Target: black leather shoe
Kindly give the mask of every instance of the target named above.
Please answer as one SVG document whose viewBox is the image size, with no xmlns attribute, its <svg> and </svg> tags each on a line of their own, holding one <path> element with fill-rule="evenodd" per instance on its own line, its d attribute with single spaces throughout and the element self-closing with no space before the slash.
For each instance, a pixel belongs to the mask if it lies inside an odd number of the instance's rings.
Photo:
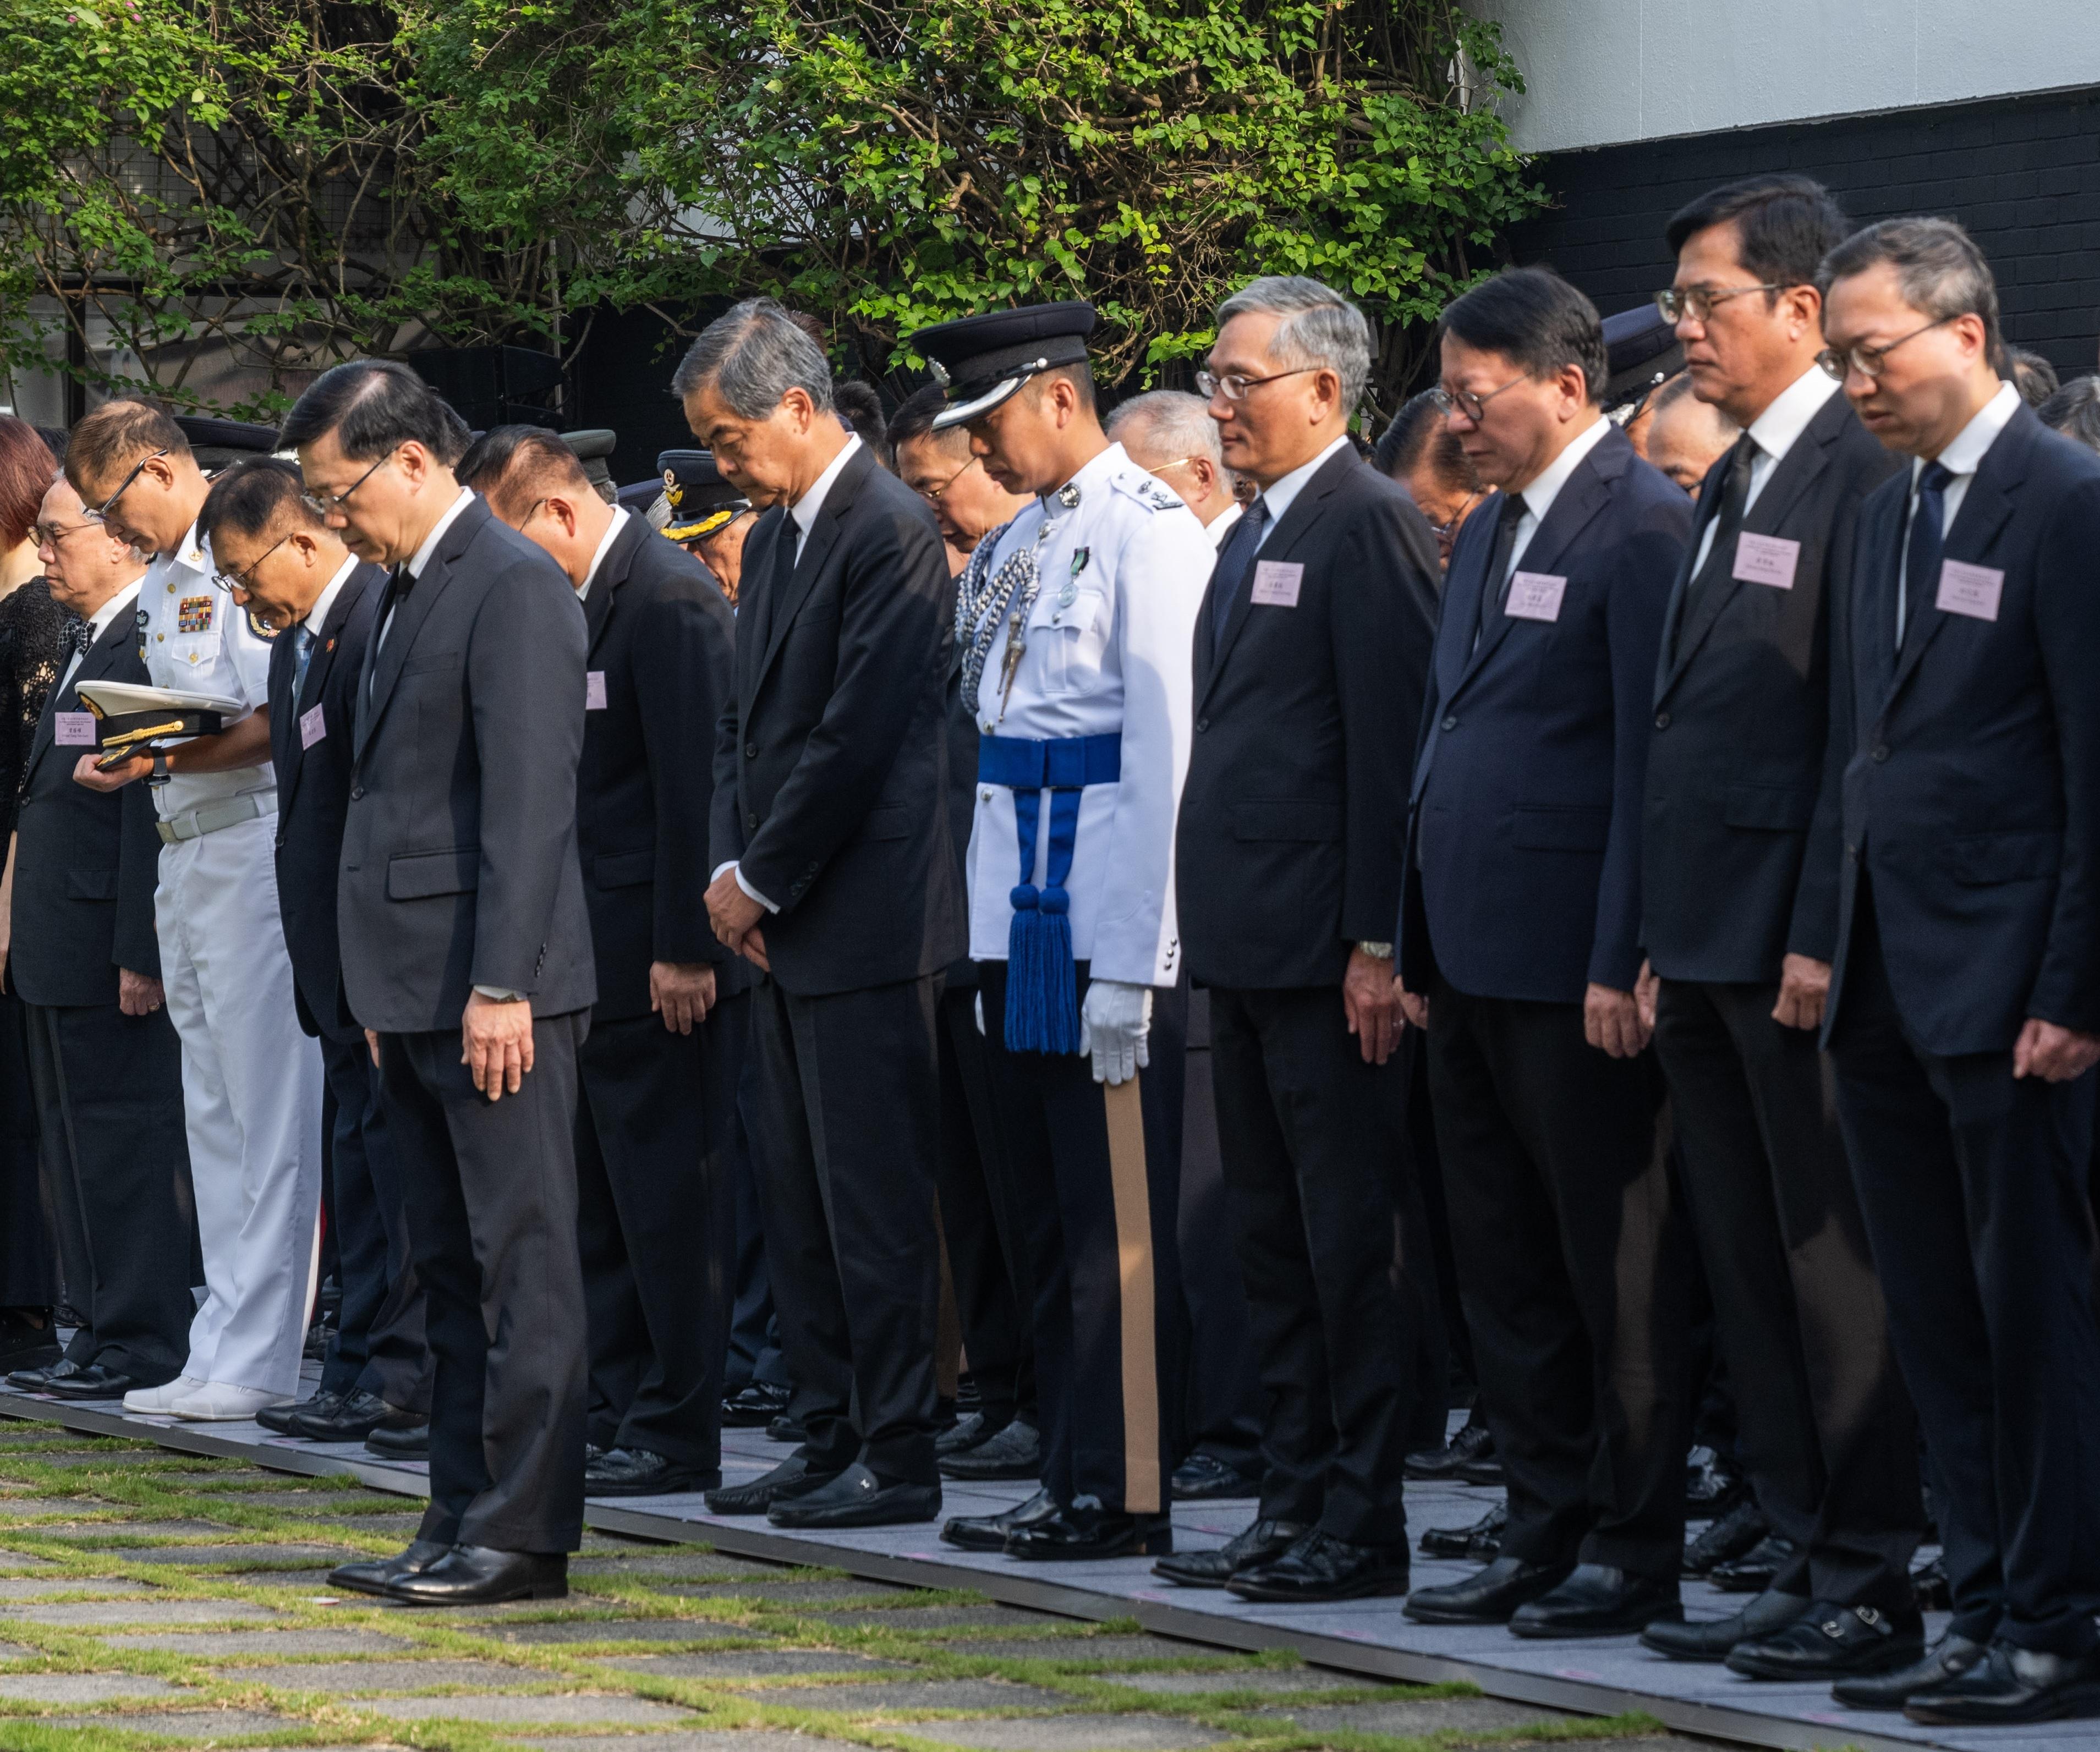
<svg viewBox="0 0 2100 1752">
<path fill-rule="evenodd" d="M 421 1571 L 453 1549 L 443 1542 L 418 1539 L 390 1558 L 347 1563 L 329 1571 L 329 1585 L 364 1593 L 386 1595 L 393 1582 L 404 1576 Z"/>
<path fill-rule="evenodd" d="M 1039 1432 L 1032 1425 L 1017 1417 L 988 1438 L 962 1451 L 937 1456 L 937 1468 L 946 1477 L 970 1481 L 1030 1480 L 1041 1476 L 1042 1451 Z"/>
<path fill-rule="evenodd" d="M 1465 1463 L 1494 1455 L 1493 1436 L 1476 1406 L 1455 1436 L 1445 1447 L 1418 1451 L 1405 1457 L 1403 1471 L 1407 1478 L 1426 1480 L 1455 1478 Z"/>
<path fill-rule="evenodd" d="M 1659 1620 L 1682 1617 L 1679 1582 L 1635 1576 L 1614 1566 L 1582 1564 L 1554 1590 L 1519 1609 L 1511 1616 L 1510 1630 L 1516 1636 L 1536 1639 L 1603 1637 L 1638 1632 Z"/>
<path fill-rule="evenodd" d="M 1780 1571 L 1792 1563 L 1799 1551 L 1795 1542 L 1776 1534 L 1769 1534 L 1742 1556 L 1714 1565 L 1707 1573 L 1708 1583 L 1721 1592 L 1762 1592 L 1771 1587 Z"/>
<path fill-rule="evenodd" d="M 1912 1666 L 1923 1657 L 1926 1648 L 1922 1615 L 1914 1608 L 1902 1614 L 1886 1613 L 1872 1606 L 1849 1606 L 1818 1602 L 1800 1620 L 1780 1632 L 1740 1644 L 1727 1657 L 1730 1670 L 1754 1679 L 1816 1682 L 1834 1680 L 1854 1675 L 1877 1675 Z"/>
<path fill-rule="evenodd" d="M 707 1508 L 712 1513 L 727 1516 L 766 1514 L 774 1503 L 817 1489 L 841 1475 L 835 1472 L 811 1470 L 805 1459 L 794 1454 L 759 1477 L 743 1485 L 711 1490 L 706 1494 Z"/>
<path fill-rule="evenodd" d="M 1277 1603 L 1320 1603 L 1406 1594 L 1410 1585 L 1410 1559 L 1405 1546 L 1370 1546 L 1345 1542 L 1316 1529 L 1310 1531 L 1276 1559 L 1238 1571 L 1225 1584 L 1229 1591 L 1242 1599 Z"/>
<path fill-rule="evenodd" d="M 1056 1512 L 1058 1506 L 1048 1490 L 1041 1490 L 1014 1508 L 995 1515 L 951 1518 L 945 1524 L 939 1536 L 942 1541 L 964 1549 L 1004 1552 L 1008 1534 L 1018 1525 L 1046 1518 Z"/>
<path fill-rule="evenodd" d="M 792 1396 L 786 1386 L 753 1380 L 722 1401 L 722 1423 L 726 1428 L 763 1428 L 785 1410 Z"/>
<path fill-rule="evenodd" d="M 807 1439 L 806 1428 L 800 1419 L 786 1412 L 773 1418 L 766 1426 L 766 1438 L 774 1442 L 798 1445 Z"/>
<path fill-rule="evenodd" d="M 1986 1657 L 1988 1645 L 1949 1631 L 1936 1641 L 1921 1659 L 1910 1666 L 1878 1675 L 1846 1677 L 1832 1686 L 1833 1700 L 1849 1707 L 1886 1710 L 1900 1710 L 1911 1697 L 1967 1673 Z"/>
<path fill-rule="evenodd" d="M 346 1396 L 332 1390 L 318 1392 L 304 1401 L 291 1401 L 265 1407 L 256 1413 L 254 1419 L 258 1426 L 277 1435 L 293 1435 L 292 1420 L 294 1415 L 311 1410 L 324 1416 L 331 1414 L 341 1406 Z"/>
<path fill-rule="evenodd" d="M 68 1401 L 117 1398 L 134 1390 L 164 1384 L 143 1379 L 97 1362 L 62 1375 L 63 1363 L 51 1369 L 41 1392 Z"/>
<path fill-rule="evenodd" d="M 1740 1558 L 1758 1545 L 1770 1532 L 1769 1525 L 1754 1499 L 1745 1499 L 1713 1521 L 1685 1547 L 1682 1566 L 1683 1574 L 1701 1578 L 1710 1573 L 1716 1565 Z"/>
<path fill-rule="evenodd" d="M 57 1340 L 56 1326 L 48 1308 L 9 1308 L 0 1311 L 0 1372 L 38 1370 L 59 1362 L 64 1353 Z"/>
<path fill-rule="evenodd" d="M 1921 1611 L 1952 1611 L 1952 1591 L 1943 1552 L 1917 1567 L 1911 1573 L 1912 1589 L 1917 1605 Z"/>
<path fill-rule="evenodd" d="M 35 1392 L 46 1391 L 48 1382 L 54 1377 L 77 1372 L 82 1366 L 66 1358 L 62 1354 L 58 1360 L 44 1366 L 17 1369 L 10 1372 L 6 1378 L 7 1385 L 18 1390 Z"/>
<path fill-rule="evenodd" d="M 1279 1558 L 1309 1529 L 1301 1524 L 1285 1520 L 1258 1520 L 1219 1549 L 1167 1556 L 1154 1564 L 1154 1574 L 1184 1587 L 1222 1587 L 1240 1572 Z"/>
<path fill-rule="evenodd" d="M 1574 1565 L 1564 1564 L 1536 1564 L 1505 1555 L 1462 1582 L 1411 1592 L 1403 1611 L 1410 1619 L 1431 1623 L 1505 1623 L 1519 1608 L 1550 1592 L 1569 1575 Z"/>
<path fill-rule="evenodd" d="M 1757 1641 L 1787 1631 L 1811 1610 L 1811 1602 L 1804 1596 L 1769 1591 L 1754 1598 L 1738 1612 L 1721 1618 L 1696 1622 L 1664 1619 L 1648 1625 L 1640 1634 L 1640 1642 L 1650 1650 L 1680 1662 L 1723 1662 L 1739 1644 Z"/>
<path fill-rule="evenodd" d="M 1171 1520 L 1167 1513 L 1134 1514 L 1089 1507 L 1061 1507 L 1043 1518 L 1017 1525 L 1009 1534 L 1004 1549 L 1007 1556 L 1028 1560 L 1065 1561 L 1099 1560 L 1127 1556 L 1165 1556 L 1173 1552 Z"/>
<path fill-rule="evenodd" d="M 1732 1462 L 1711 1447 L 1703 1445 L 1692 1447 L 1688 1458 L 1687 1509 L 1693 1519 L 1718 1517 L 1744 1499 L 1747 1493 L 1747 1483 Z"/>
<path fill-rule="evenodd" d="M 1983 1659 L 1962 1674 L 1912 1696 L 1903 1708 L 1910 1720 L 1924 1724 L 2001 1725 L 2100 1715 L 2100 1648 L 2075 1657 L 2024 1648 L 1994 1640 Z"/>
<path fill-rule="evenodd" d="M 647 1496 L 714 1489 L 721 1485 L 721 1470 L 690 1466 L 651 1450 L 616 1447 L 602 1452 L 593 1459 L 587 1459 L 584 1486 L 587 1497 Z"/>
<path fill-rule="evenodd" d="M 322 1406 L 317 1399 L 292 1408 L 289 1433 L 311 1441 L 338 1443 L 360 1442 L 390 1420 L 408 1418 L 420 1424 L 424 1419 L 391 1406 L 377 1395 L 360 1390 L 339 1397 L 333 1409 Z"/>
<path fill-rule="evenodd" d="M 1006 1426 L 992 1422 L 981 1411 L 973 1411 L 959 1416 L 955 1422 L 935 1436 L 936 1457 L 965 1451 L 989 1439 Z"/>
<path fill-rule="evenodd" d="M 1419 1548 L 1424 1556 L 1448 1560 L 1469 1559 L 1483 1563 L 1492 1562 L 1499 1554 L 1501 1537 L 1508 1520 L 1507 1503 L 1499 1504 L 1477 1521 L 1462 1527 L 1427 1529 L 1419 1541 Z"/>
<path fill-rule="evenodd" d="M 430 1428 L 427 1419 L 411 1414 L 398 1414 L 373 1428 L 364 1437 L 364 1445 L 373 1453 L 391 1459 L 427 1459 L 430 1452 Z"/>
<path fill-rule="evenodd" d="M 863 1463 L 858 1462 L 816 1489 L 786 1498 L 776 1498 L 768 1510 L 768 1518 L 774 1525 L 793 1528 L 846 1528 L 908 1525 L 933 1520 L 938 1516 L 942 1502 L 940 1483 L 885 1481 Z"/>
<path fill-rule="evenodd" d="M 508 1551 L 489 1547 L 457 1545 L 426 1567 L 397 1578 L 386 1589 L 386 1597 L 405 1604 L 429 1607 L 485 1604 L 517 1600 L 561 1599 L 567 1596 L 566 1555 Z"/>
<path fill-rule="evenodd" d="M 1171 1473 L 1170 1485 L 1172 1501 L 1241 1500 L 1259 1496 L 1259 1484 L 1218 1458 L 1199 1451 L 1189 1455 Z"/>
<path fill-rule="evenodd" d="M 1465 1463 L 1458 1468 L 1455 1476 L 1458 1481 L 1473 1485 L 1496 1488 L 1506 1487 L 1507 1475 L 1502 1463 L 1499 1458 L 1491 1453 Z"/>
</svg>

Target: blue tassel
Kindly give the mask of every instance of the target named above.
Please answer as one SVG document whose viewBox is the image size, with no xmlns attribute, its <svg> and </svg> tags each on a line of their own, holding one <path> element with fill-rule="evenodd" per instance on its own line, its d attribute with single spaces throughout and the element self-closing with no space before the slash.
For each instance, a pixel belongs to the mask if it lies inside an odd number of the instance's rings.
<svg viewBox="0 0 2100 1752">
<path fill-rule="evenodd" d="M 1013 915 L 1010 925 L 1005 1044 L 1008 1051 L 1035 1051 L 1049 1054 L 1076 1053 L 1079 1045 L 1079 1022 L 1067 892 L 1051 886 L 1039 892 L 1033 885 L 1022 883 L 1010 891 Z"/>
</svg>

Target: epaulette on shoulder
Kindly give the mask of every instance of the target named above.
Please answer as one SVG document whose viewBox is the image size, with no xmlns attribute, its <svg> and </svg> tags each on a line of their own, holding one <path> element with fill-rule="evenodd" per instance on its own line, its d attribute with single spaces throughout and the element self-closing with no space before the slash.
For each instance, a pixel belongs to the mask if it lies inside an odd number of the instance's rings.
<svg viewBox="0 0 2100 1752">
<path fill-rule="evenodd" d="M 1167 510 L 1184 505 L 1183 501 L 1149 473 L 1135 468 L 1115 474 L 1112 483 L 1115 488 L 1154 511 Z"/>
</svg>

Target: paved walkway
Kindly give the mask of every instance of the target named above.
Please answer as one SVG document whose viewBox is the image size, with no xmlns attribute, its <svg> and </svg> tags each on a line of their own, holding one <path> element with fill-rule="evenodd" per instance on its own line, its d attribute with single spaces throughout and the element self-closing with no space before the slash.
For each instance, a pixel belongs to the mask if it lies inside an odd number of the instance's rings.
<svg viewBox="0 0 2100 1752">
<path fill-rule="evenodd" d="M 1599 1752 L 1713 1752 L 1708 1742 L 1664 1733 L 1644 1717 L 1577 1718 L 1481 1697 L 1469 1686 L 1385 1686 L 1304 1666 L 1289 1654 L 1233 1655 L 1140 1632 L 1134 1623 L 1088 1623 L 988 1603 L 977 1595 L 883 1587 L 826 1569 L 778 1567 L 717 1554 L 704 1544 L 664 1545 L 592 1535 L 572 1566 L 569 1600 L 460 1613 L 420 1613 L 329 1591 L 325 1572 L 347 1555 L 387 1553 L 408 1541 L 417 1518 L 399 1499 L 340 1479 L 303 1479 L 38 1424 L 0 1427 L 0 1752 L 117 1752 L 161 1746 L 398 1747 L 472 1752 L 523 1745 L 562 1752 L 816 1752 L 825 1745 L 1017 1752 L 1162 1752 L 1216 1745 L 1250 1752 L 1396 1752 L 1581 1740 Z"/>
</svg>

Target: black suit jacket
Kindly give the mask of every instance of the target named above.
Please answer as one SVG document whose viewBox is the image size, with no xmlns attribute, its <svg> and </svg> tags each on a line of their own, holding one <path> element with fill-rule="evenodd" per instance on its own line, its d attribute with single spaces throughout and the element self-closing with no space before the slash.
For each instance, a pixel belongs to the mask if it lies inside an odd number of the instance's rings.
<svg viewBox="0 0 2100 1752">
<path fill-rule="evenodd" d="M 349 803 L 357 691 L 387 573 L 378 567 L 360 563 L 345 581 L 320 626 L 302 688 L 293 697 L 298 639 L 296 631 L 274 641 L 268 673 L 271 757 L 279 792 L 275 859 L 280 908 L 294 976 L 295 1005 L 304 1030 L 340 1041 L 359 1039 L 361 1033 L 343 998 L 336 890 Z M 301 720 L 318 708 L 322 734 L 310 748 L 304 746 Z"/>
<path fill-rule="evenodd" d="M 1654 730 L 1648 755 L 1643 844 L 1643 946 L 1658 974 L 1688 982 L 1776 983 L 1785 952 L 1829 960 L 1837 938 L 1836 869 L 1827 861 L 1803 859 L 1824 769 L 1828 722 L 1829 575 L 1849 567 L 1860 501 L 1897 467 L 1896 459 L 1863 428 L 1842 393 L 1833 394 L 1772 471 L 1741 525 L 1745 532 L 1793 541 L 1800 545 L 1790 589 L 1725 577 L 1702 594 L 1696 616 L 1685 619 L 1685 600 L 1703 529 L 1718 515 L 1727 457 L 1708 474 L 1688 545 L 1670 597 L 1654 688 Z"/>
<path fill-rule="evenodd" d="M 1859 521 L 1853 588 L 1833 608 L 1833 760 L 1841 775 L 1840 925 L 1825 1039 L 1840 1019 L 1861 873 L 1867 873 L 1889 979 L 1904 1025 L 1928 1052 L 1951 1054 L 2009 1051 L 2028 1016 L 2100 1033 L 2100 688 L 2093 685 L 2093 654 L 2100 650 L 2100 594 L 2093 576 L 2100 547 L 2100 458 L 2047 430 L 2023 406 L 1984 456 L 1946 538 L 1944 557 L 2003 574 L 1994 620 L 1940 610 L 1933 580 L 1895 649 L 1895 589 L 1911 476 L 1907 467 L 1868 498 Z"/>
<path fill-rule="evenodd" d="M 19 816 L 7 975 L 9 987 L 27 1002 L 51 1007 L 115 1005 L 120 969 L 157 979 L 161 965 L 154 916 L 160 844 L 151 792 L 140 783 L 110 795 L 75 783 L 72 774 L 84 748 L 55 744 L 56 714 L 81 711 L 77 684 L 96 679 L 151 686 L 148 669 L 139 654 L 135 614 L 128 610 L 118 615 L 86 653 L 73 680 L 51 691 L 35 731 Z"/>
<path fill-rule="evenodd" d="M 1639 457 L 1615 427 L 1577 466 L 1521 556 L 1517 570 L 1565 578 L 1556 620 L 1502 619 L 1475 644 L 1474 634 L 1499 518 L 1483 511 L 1461 529 L 1446 580 L 1411 789 L 1401 937 L 1401 975 L 1411 991 L 1426 991 L 1434 967 L 1458 990 L 1480 997 L 1579 1003 L 1590 982 L 1630 991 L 1640 969 L 1640 830 L 1655 673 L 1663 614 L 1692 520 L 1689 497 Z"/>
<path fill-rule="evenodd" d="M 796 532 L 784 507 L 761 517 L 746 544 L 734 691 L 718 723 L 710 866 L 739 861 L 745 881 L 781 909 L 760 921 L 773 977 L 787 992 L 821 995 L 930 975 L 965 951 L 964 912 L 949 826 L 944 694 L 955 596 L 938 527 L 922 499 L 880 467 L 864 446 L 833 480 L 785 589 L 775 600 L 774 546 Z"/>
<path fill-rule="evenodd" d="M 1179 814 L 1176 856 L 1177 916 L 1191 978 L 1204 986 L 1281 989 L 1339 983 L 1354 942 L 1389 939 L 1398 907 L 1409 772 L 1436 616 L 1437 549 L 1427 523 L 1401 488 L 1345 447 L 1316 471 L 1263 542 L 1260 559 L 1303 566 L 1295 607 L 1251 602 L 1251 572 L 1227 603 L 1216 574 L 1197 619 L 1193 644 L 1194 735 Z M 1220 657 L 1215 632 L 1221 616 L 1226 629 Z"/>
<path fill-rule="evenodd" d="M 705 902 L 715 727 L 730 688 L 736 620 L 724 596 L 702 563 L 634 516 L 612 541 L 584 604 L 588 645 L 587 690 L 602 706 L 587 708 L 577 792 L 578 837 L 596 959 L 597 1016 L 615 1018 L 649 1014 L 648 969 L 653 961 L 715 964 L 719 996 L 747 989 L 750 964 L 722 945 L 710 929 Z"/>
<path fill-rule="evenodd" d="M 399 595 L 390 629 L 384 596 L 360 685 L 349 811 L 338 894 L 343 974 L 351 1009 L 360 1025 L 390 1034 L 456 1029 L 472 987 L 479 985 L 525 993 L 540 1017 L 587 1008 L 595 998 L 592 947 L 576 849 L 576 774 L 582 744 L 586 686 L 585 619 L 567 578 L 541 550 L 499 522 L 478 498 L 445 532 L 421 577 Z"/>
</svg>

